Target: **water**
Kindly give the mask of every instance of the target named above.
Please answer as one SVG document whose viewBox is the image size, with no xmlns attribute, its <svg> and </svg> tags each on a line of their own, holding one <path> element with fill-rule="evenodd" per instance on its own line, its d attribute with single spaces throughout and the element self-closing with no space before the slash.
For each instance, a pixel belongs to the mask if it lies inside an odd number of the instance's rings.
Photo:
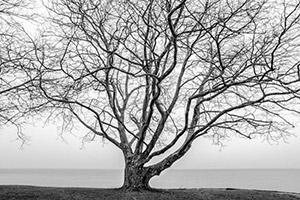
<svg viewBox="0 0 300 200">
<path fill-rule="evenodd" d="M 250 169 L 228 170 L 221 170 L 169 170 L 161 174 L 161 176 L 153 178 L 150 183 L 152 187 L 161 188 L 240 188 L 249 189 L 272 190 L 292 192 L 296 192 L 300 193 L 300 169 Z M 30 185 L 45 186 L 68 187 L 90 187 L 113 188 L 122 186 L 123 174 L 122 170 L 117 170 L 67 169 L 0 169 L 0 185 Z"/>
<path fill-rule="evenodd" d="M 235 170 L 200 170 L 168 171 L 161 175 L 160 179 L 154 178 L 153 183 L 156 187 L 175 188 L 237 188 L 248 189 L 271 190 L 292 192 L 296 192 L 300 193 L 300 169 L 239 169 Z"/>
</svg>

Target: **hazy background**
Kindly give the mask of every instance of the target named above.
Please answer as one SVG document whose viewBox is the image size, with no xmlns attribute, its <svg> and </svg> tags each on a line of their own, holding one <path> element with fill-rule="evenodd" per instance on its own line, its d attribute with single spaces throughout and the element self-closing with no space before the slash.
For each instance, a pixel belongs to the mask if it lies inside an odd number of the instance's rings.
<svg viewBox="0 0 300 200">
<path fill-rule="evenodd" d="M 73 136 L 68 133 L 64 134 L 65 143 L 58 136 L 57 127 L 49 125 L 45 127 L 41 125 L 34 126 L 29 126 L 24 129 L 24 133 L 32 139 L 21 149 L 21 142 L 16 140 L 16 130 L 12 127 L 4 127 L 0 128 L 0 169 L 9 168 L 50 168 L 95 169 L 122 169 L 124 165 L 121 152 L 111 144 L 103 144 L 100 139 L 94 142 L 85 144 L 85 148 L 82 149 L 82 145 L 81 140 L 85 133 L 84 130 L 78 130 L 73 132 Z M 192 149 L 180 160 L 171 167 L 174 169 L 223 169 L 248 168 L 296 168 L 300 169 L 300 134 L 298 134 L 300 127 L 293 130 L 298 137 L 290 137 L 287 144 L 280 140 L 279 145 L 273 143 L 272 145 L 265 141 L 263 143 L 261 137 L 253 140 L 237 138 L 231 138 L 223 143 L 227 146 L 220 151 L 220 146 L 213 145 L 210 140 L 203 138 L 199 138 L 193 145 Z M 24 21 L 24 28 L 30 33 L 34 35 L 36 27 L 32 24 L 28 23 Z M 36 12 L 43 13 L 45 9 L 41 7 L 37 4 Z"/>
<path fill-rule="evenodd" d="M 86 143 L 83 150 L 81 140 L 84 135 L 84 130 L 73 131 L 73 135 L 67 133 L 63 135 L 66 142 L 63 142 L 58 136 L 58 132 L 56 127 L 50 125 L 45 127 L 38 125 L 36 127 L 28 126 L 23 132 L 32 139 L 21 149 L 20 146 L 20 141 L 16 141 L 16 130 L 12 127 L 1 127 L 0 132 L 0 169 L 11 168 L 61 168 L 84 169 L 122 169 L 124 165 L 121 152 L 111 144 L 103 144 L 100 140 L 90 143 Z M 226 147 L 220 150 L 220 146 L 212 145 L 210 140 L 203 138 L 199 138 L 194 144 L 190 152 L 182 159 L 173 165 L 172 169 L 216 169 L 261 168 L 296 168 L 300 169 L 300 136 L 298 133 L 298 137 L 291 137 L 287 144 L 281 141 L 279 145 L 275 144 L 270 144 L 266 141 L 264 142 L 259 138 L 253 140 L 237 138 L 232 138 L 225 142 Z M 297 134 L 298 128 L 293 131 Z"/>
</svg>

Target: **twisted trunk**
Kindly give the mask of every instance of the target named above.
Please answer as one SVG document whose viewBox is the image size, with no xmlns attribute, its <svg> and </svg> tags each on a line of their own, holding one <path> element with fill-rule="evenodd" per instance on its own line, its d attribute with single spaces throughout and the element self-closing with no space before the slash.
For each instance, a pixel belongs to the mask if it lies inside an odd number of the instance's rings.
<svg viewBox="0 0 300 200">
<path fill-rule="evenodd" d="M 124 178 L 124 182 L 122 188 L 123 189 L 133 191 L 150 190 L 151 188 L 149 184 L 150 179 L 154 176 L 150 173 L 149 168 L 143 166 L 144 164 L 142 161 L 137 158 L 131 158 L 125 157 L 125 163 Z"/>
<path fill-rule="evenodd" d="M 141 155 L 124 153 L 125 163 L 124 178 L 124 182 L 122 188 L 122 189 L 134 191 L 148 190 L 152 190 L 152 189 L 149 184 L 150 179 L 155 176 L 160 175 L 162 171 L 163 171 L 170 167 L 178 160 L 191 148 L 191 144 L 190 142 L 186 142 L 178 151 L 170 155 L 169 156 L 158 163 L 150 166 L 144 167 L 145 162 L 146 160 L 142 157 L 142 153 Z M 188 140 L 192 140 L 191 138 Z"/>
</svg>

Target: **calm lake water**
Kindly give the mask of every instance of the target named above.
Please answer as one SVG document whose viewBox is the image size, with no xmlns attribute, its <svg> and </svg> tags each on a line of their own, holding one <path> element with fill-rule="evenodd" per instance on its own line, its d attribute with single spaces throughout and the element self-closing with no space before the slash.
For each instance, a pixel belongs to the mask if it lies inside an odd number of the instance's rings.
<svg viewBox="0 0 300 200">
<path fill-rule="evenodd" d="M 254 169 L 222 170 L 169 170 L 161 174 L 161 176 L 153 178 L 150 183 L 152 187 L 161 188 L 242 188 L 249 189 L 274 190 L 300 193 L 300 169 Z M 51 186 L 66 187 L 99 187 L 103 188 L 118 187 L 122 186 L 123 172 L 120 170 L 108 170 L 78 169 L 0 169 L 0 185 L 10 185 L 14 184 L 23 185 Z"/>
</svg>

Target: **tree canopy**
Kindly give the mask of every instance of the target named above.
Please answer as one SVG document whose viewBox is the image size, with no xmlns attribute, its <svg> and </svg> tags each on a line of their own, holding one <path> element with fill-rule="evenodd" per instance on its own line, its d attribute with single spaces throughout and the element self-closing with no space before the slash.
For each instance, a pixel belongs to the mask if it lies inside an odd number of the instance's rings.
<svg viewBox="0 0 300 200">
<path fill-rule="evenodd" d="M 126 165 L 124 187 L 129 189 L 148 188 L 150 178 L 159 174 L 183 156 L 190 148 L 194 140 L 202 136 L 211 137 L 216 144 L 224 138 L 236 135 L 251 139 L 259 134 L 269 140 L 278 140 L 289 136 L 289 128 L 293 127 L 287 114 L 299 114 L 300 75 L 299 60 L 299 35 L 300 1 L 240 0 L 236 1 L 224 0 L 146 0 L 91 0 L 87 1 L 75 0 L 53 0 L 45 4 L 50 14 L 47 17 L 46 29 L 34 43 L 35 57 L 34 65 L 39 78 L 32 83 L 37 89 L 34 100 L 39 99 L 55 119 L 62 119 L 62 126 L 67 130 L 72 129 L 74 123 L 79 122 L 90 131 L 84 139 L 103 138 L 112 143 L 123 152 Z M 164 155 L 157 163 L 149 163 L 152 159 Z"/>
<path fill-rule="evenodd" d="M 37 77 L 37 73 L 33 73 L 34 69 L 33 64 L 35 50 L 33 46 L 33 43 L 20 22 L 32 20 L 32 16 L 29 12 L 32 2 L 29 1 L 15 0 L 6 1 L 2 0 L 0 3 L 0 103 L 1 101 L 0 110 L 0 127 L 4 125 L 11 124 L 16 126 L 18 130 L 17 132 L 19 137 L 25 141 L 24 135 L 22 134 L 20 125 L 24 122 L 24 118 L 28 117 L 34 108 L 29 100 L 30 98 L 30 92 L 34 88 L 30 86 L 32 80 Z"/>
</svg>

